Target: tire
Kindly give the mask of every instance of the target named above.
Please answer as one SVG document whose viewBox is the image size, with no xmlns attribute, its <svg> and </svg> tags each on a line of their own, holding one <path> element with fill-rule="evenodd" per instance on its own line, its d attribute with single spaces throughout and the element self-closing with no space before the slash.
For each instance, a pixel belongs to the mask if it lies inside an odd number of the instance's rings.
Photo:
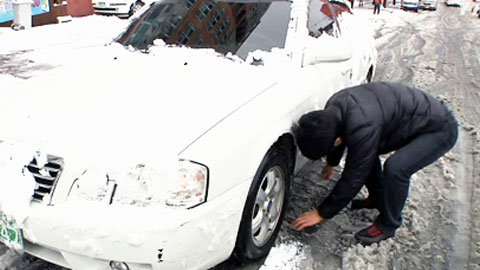
<svg viewBox="0 0 480 270">
<path fill-rule="evenodd" d="M 244 263 L 256 260 L 266 256 L 273 245 L 281 226 L 287 205 L 290 189 L 293 162 L 291 153 L 283 147 L 275 146 L 266 154 L 255 176 L 249 191 L 244 209 L 240 226 L 233 254 L 233 257 L 237 262 Z"/>
</svg>

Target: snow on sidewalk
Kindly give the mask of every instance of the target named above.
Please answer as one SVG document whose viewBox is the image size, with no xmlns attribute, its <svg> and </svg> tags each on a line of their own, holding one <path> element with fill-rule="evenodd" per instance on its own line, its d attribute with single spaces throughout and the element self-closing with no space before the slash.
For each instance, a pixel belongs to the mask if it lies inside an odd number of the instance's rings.
<svg viewBox="0 0 480 270">
<path fill-rule="evenodd" d="M 82 57 L 77 52 L 104 45 L 109 43 L 122 32 L 127 25 L 129 21 L 120 19 L 116 17 L 112 17 L 93 15 L 80 18 L 73 18 L 71 22 L 59 24 L 53 24 L 31 28 L 26 30 L 19 31 L 15 31 L 9 28 L 0 28 L 0 81 L 3 85 L 11 86 L 15 79 L 27 79 L 42 71 L 51 69 L 55 67 L 75 60 L 75 55 Z"/>
<path fill-rule="evenodd" d="M 20 31 L 15 31 L 9 28 L 0 28 L 0 54 L 6 54 L 18 51 L 27 51 L 34 50 L 42 52 L 45 50 L 66 50 L 99 45 L 107 43 L 117 36 L 128 24 L 128 20 L 124 20 L 114 17 L 93 15 L 88 17 L 73 18 L 71 22 L 59 24 L 53 24 L 36 27 Z"/>
</svg>

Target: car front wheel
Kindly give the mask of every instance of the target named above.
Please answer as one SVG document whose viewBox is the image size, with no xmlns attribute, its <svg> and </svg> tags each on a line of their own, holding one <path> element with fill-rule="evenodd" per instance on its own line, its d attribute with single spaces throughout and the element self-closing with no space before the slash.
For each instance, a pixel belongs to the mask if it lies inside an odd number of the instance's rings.
<svg viewBox="0 0 480 270">
<path fill-rule="evenodd" d="M 261 164 L 255 176 L 248 195 L 242 218 L 234 252 L 234 258 L 240 262 L 246 262 L 258 259 L 267 255 L 274 243 L 276 237 L 280 229 L 285 212 L 289 194 L 291 174 L 291 154 L 279 147 L 271 149 L 267 154 Z"/>
</svg>

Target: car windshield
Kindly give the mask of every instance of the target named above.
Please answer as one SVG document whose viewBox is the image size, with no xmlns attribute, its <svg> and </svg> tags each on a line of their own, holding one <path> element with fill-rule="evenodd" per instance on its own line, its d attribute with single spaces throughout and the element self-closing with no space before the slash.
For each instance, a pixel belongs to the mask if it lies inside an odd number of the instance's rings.
<svg viewBox="0 0 480 270">
<path fill-rule="evenodd" d="M 245 59 L 248 53 L 257 49 L 267 51 L 275 47 L 283 48 L 290 19 L 290 1 L 267 1 L 263 0 L 245 1 L 234 0 L 230 1 L 212 0 L 177 0 L 173 1 L 165 0 L 153 4 L 133 22 L 116 41 L 126 46 L 130 45 L 140 50 L 148 49 L 156 39 L 161 39 L 168 45 L 182 45 L 195 48 L 212 48 L 223 54 L 232 53 Z"/>
</svg>

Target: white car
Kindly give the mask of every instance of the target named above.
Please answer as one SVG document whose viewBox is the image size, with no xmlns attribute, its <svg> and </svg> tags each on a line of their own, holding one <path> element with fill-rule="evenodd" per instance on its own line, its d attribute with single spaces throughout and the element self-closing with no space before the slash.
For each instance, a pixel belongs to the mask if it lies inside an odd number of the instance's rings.
<svg viewBox="0 0 480 270">
<path fill-rule="evenodd" d="M 129 17 L 141 9 L 145 4 L 145 2 L 141 0 L 93 0 L 92 2 L 94 10 L 96 14 L 105 15 L 115 15 L 119 17 Z"/>
<path fill-rule="evenodd" d="M 136 15 L 127 29 L 112 44 L 90 51 L 82 61 L 59 67 L 44 75 L 31 78 L 14 94 L 2 98 L 0 109 L 0 186 L 1 232 L 0 238 L 7 245 L 64 267 L 83 270 L 132 269 L 148 270 L 169 269 L 208 269 L 231 257 L 244 262 L 267 256 L 281 226 L 289 195 L 292 175 L 307 160 L 298 153 L 291 131 L 292 125 L 306 112 L 322 108 L 329 97 L 338 90 L 373 80 L 377 55 L 372 32 L 352 14 L 345 3 L 320 0 L 257 1 L 169 0 L 155 3 Z"/>
<path fill-rule="evenodd" d="M 438 3 L 437 0 L 420 0 L 419 5 L 419 6 L 421 9 L 436 10 L 437 8 Z"/>
<path fill-rule="evenodd" d="M 420 4 L 419 0 L 402 0 L 401 4 L 401 8 L 404 9 L 413 10 L 417 12 L 419 12 L 418 11 Z"/>
<path fill-rule="evenodd" d="M 452 6 L 461 7 L 463 4 L 463 0 L 446 0 L 445 4 L 448 6 Z"/>
</svg>

